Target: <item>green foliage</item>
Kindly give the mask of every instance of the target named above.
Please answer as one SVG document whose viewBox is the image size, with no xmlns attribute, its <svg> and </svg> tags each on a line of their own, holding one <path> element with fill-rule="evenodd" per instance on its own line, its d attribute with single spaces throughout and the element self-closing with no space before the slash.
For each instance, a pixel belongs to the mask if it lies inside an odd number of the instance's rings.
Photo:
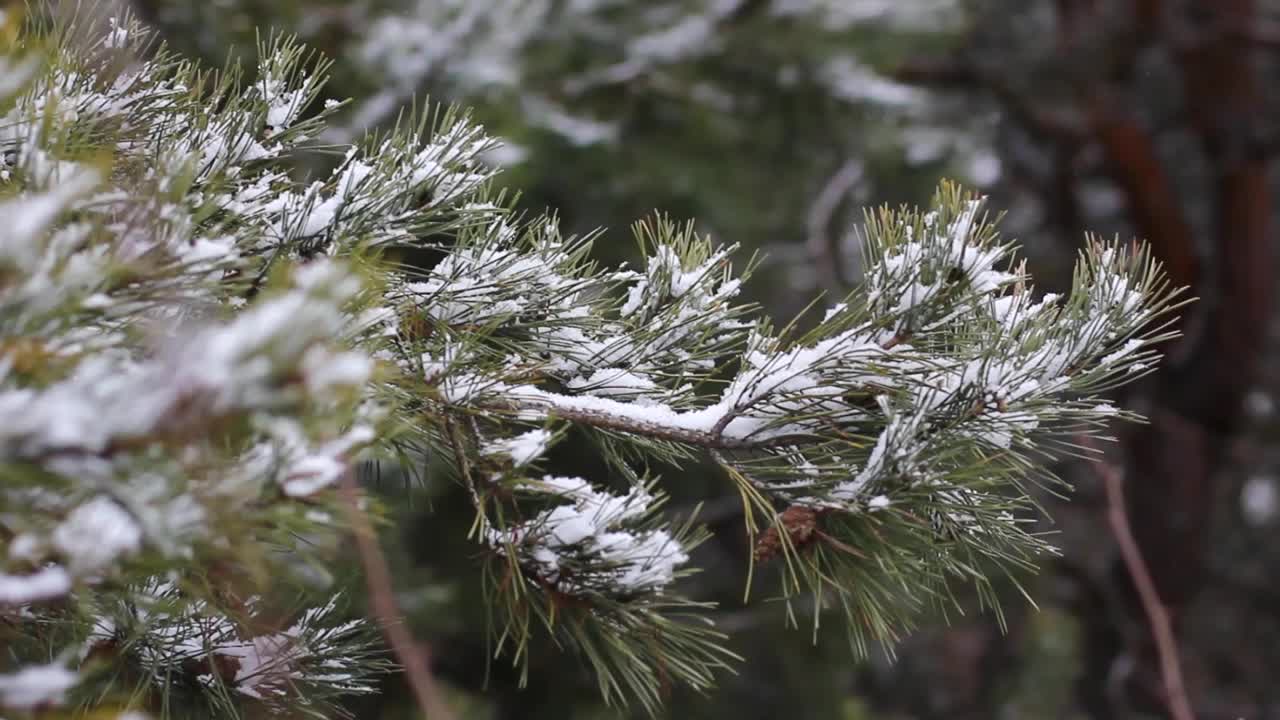
<svg viewBox="0 0 1280 720">
<path fill-rule="evenodd" d="M 263 710 L 332 715 L 345 695 L 370 693 L 387 666 L 366 620 L 345 618 L 329 566 L 345 534 L 342 483 L 361 460 L 413 477 L 440 469 L 461 487 L 471 507 L 468 554 L 476 556 L 492 648 L 527 680 L 534 643 L 546 641 L 589 666 L 604 700 L 657 713 L 674 686 L 704 692 L 738 659 L 712 621 L 713 604 L 690 594 L 695 549 L 712 537 L 693 512 L 677 519 L 663 504 L 685 468 L 711 462 L 740 497 L 756 570 L 776 577 L 791 622 L 807 615 L 817 640 L 823 611 L 835 608 L 854 648 L 892 644 L 924 608 L 954 608 L 957 579 L 993 605 L 992 579 L 1030 568 L 1051 547 L 1029 527 L 1037 511 L 1023 483 L 1053 483 L 1042 459 L 1121 416 L 1097 394 L 1149 369 L 1175 298 L 1144 249 L 1096 242 L 1083 254 L 1071 296 L 1034 298 L 1025 270 L 982 213 L 982 200 L 944 183 L 927 212 L 887 209 L 867 220 L 864 283 L 806 331 L 798 322 L 779 328 L 737 298 L 753 260 L 734 268 L 733 249 L 661 215 L 633 227 L 644 262 L 634 270 L 593 261 L 594 239 L 565 234 L 555 216 L 525 214 L 491 182 L 493 140 L 463 112 L 428 109 L 340 151 L 314 144 L 340 105 L 320 102 L 324 70 L 293 40 L 267 40 L 255 73 L 207 73 L 153 45 L 132 20 L 49 22 L 35 15 L 2 60 L 30 77 L 8 92 L 0 140 L 13 160 L 0 188 L 4 211 L 20 221 L 0 229 L 0 479 L 0 536 L 5 544 L 0 602 L 12 651 L 0 680 L 0 706 L 29 714 L 67 700 L 86 711 L 127 706 L 169 717 L 237 717 Z M 593 472 L 557 474 L 549 458 L 561 450 L 595 459 Z M 318 152 L 341 158 L 311 179 L 294 172 Z M 17 50 L 39 50 L 46 64 L 29 65 Z"/>
</svg>

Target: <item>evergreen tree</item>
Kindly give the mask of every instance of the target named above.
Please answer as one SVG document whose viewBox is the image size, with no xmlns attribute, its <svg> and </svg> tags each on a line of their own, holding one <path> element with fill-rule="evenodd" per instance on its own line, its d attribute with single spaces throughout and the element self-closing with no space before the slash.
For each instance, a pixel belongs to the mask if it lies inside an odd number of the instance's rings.
<svg viewBox="0 0 1280 720">
<path fill-rule="evenodd" d="M 706 459 L 723 471 L 725 492 L 739 494 L 754 551 L 741 562 L 777 568 L 786 620 L 813 623 L 833 609 L 854 646 L 891 645 L 923 607 L 947 607 L 955 580 L 986 590 L 994 578 L 1030 566 L 1053 547 L 1037 531 L 1028 483 L 1055 484 L 1043 460 L 1121 417 L 1101 394 L 1151 369 L 1176 296 L 1141 246 L 1093 240 L 1081 258 L 1070 296 L 1039 296 L 979 198 L 944 183 L 928 212 L 884 209 L 867 217 L 864 284 L 810 325 L 777 328 L 736 297 L 753 264 L 661 215 L 633 227 L 645 260 L 638 268 L 600 266 L 590 258 L 591 237 L 564 236 L 555 217 L 516 213 L 483 157 L 496 143 L 463 112 L 430 109 L 346 148 L 316 144 L 340 103 L 319 102 L 326 67 L 291 40 L 265 41 L 255 71 L 210 73 L 165 51 L 129 18 L 96 22 L 5 15 L 0 101 L 0 513 L 1 709 L 11 718 L 67 708 L 233 718 L 257 708 L 327 717 L 341 696 L 371 692 L 392 664 L 371 621 L 344 614 L 347 597 L 327 570 L 345 533 L 363 533 L 380 503 L 357 485 L 356 464 L 414 474 L 442 467 L 470 496 L 473 569 L 485 582 L 493 652 L 523 669 L 531 640 L 542 636 L 591 667 L 604 700 L 657 710 L 671 685 L 706 690 L 735 662 L 701 600 L 680 593 L 693 549 L 708 536 L 696 519 L 663 512 L 663 499 L 682 468 Z M 546 456 L 569 443 L 600 460 L 596 478 L 549 473 Z M 337 160 L 333 170 L 308 180 L 290 174 L 296 159 L 319 152 Z"/>
</svg>

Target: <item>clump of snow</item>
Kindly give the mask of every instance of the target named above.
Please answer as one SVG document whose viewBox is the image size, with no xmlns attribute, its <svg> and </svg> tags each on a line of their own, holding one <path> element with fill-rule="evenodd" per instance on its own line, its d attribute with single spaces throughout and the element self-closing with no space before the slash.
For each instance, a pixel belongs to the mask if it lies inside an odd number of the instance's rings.
<svg viewBox="0 0 1280 720">
<path fill-rule="evenodd" d="M 33 710 L 63 704 L 65 693 L 78 682 L 78 674 L 58 664 L 54 663 L 43 665 L 29 665 L 12 674 L 0 674 L 0 706 L 17 710 Z"/>
<path fill-rule="evenodd" d="M 601 397 L 609 397 L 632 398 L 658 389 L 656 383 L 649 378 L 629 370 L 618 368 L 604 368 L 593 371 L 588 377 L 577 376 L 567 383 L 567 387 L 571 390 Z"/>
<path fill-rule="evenodd" d="M 529 491 L 569 501 L 541 513 L 532 520 L 505 531 L 492 530 L 488 539 L 493 546 L 514 545 L 527 567 L 549 582 L 554 582 L 565 592 L 602 591 L 622 595 L 659 590 L 674 581 L 676 569 L 689 559 L 683 547 L 665 530 L 636 530 L 631 527 L 650 512 L 654 499 L 644 488 L 634 487 L 628 495 L 620 496 L 596 490 L 585 480 L 575 477 L 544 476 Z"/>
<path fill-rule="evenodd" d="M 531 124 L 545 128 L 558 134 L 574 145 L 583 147 L 614 142 L 618 137 L 620 129 L 617 123 L 598 120 L 590 117 L 572 114 L 565 109 L 544 98 L 533 96 L 523 98 L 522 106 L 526 114 L 526 120 Z"/>
<path fill-rule="evenodd" d="M 318 395 L 335 388 L 360 388 L 372 375 L 374 364 L 371 358 L 361 352 L 335 352 L 323 347 L 317 346 L 310 349 L 303 355 L 300 367 L 309 391 Z"/>
<path fill-rule="evenodd" d="M 921 329 L 927 320 L 930 327 L 939 327 L 958 318 L 966 310 L 963 303 L 949 308 L 950 313 L 932 317 L 948 290 L 962 280 L 974 294 L 987 294 L 1006 287 L 1018 280 L 1017 274 L 995 269 L 996 264 L 1008 259 L 1008 248 L 991 243 L 982 237 L 978 216 L 984 202 L 980 199 L 967 201 L 958 215 L 943 228 L 934 212 L 923 217 L 923 229 L 918 234 L 914 225 L 903 225 L 904 240 L 889 248 L 867 271 L 869 292 L 877 307 L 900 318 L 898 330 Z M 999 303 L 992 310 L 1003 315 L 1009 315 L 1010 306 Z"/>
<path fill-rule="evenodd" d="M 100 495 L 74 509 L 54 531 L 52 537 L 53 543 L 66 559 L 72 572 L 79 574 L 98 572 L 111 567 L 119 557 L 135 553 L 140 549 L 143 537 L 142 530 L 132 516 L 114 500 Z"/>
<path fill-rule="evenodd" d="M 280 485 L 288 497 L 308 497 L 336 484 L 350 468 L 351 454 L 373 441 L 375 434 L 371 427 L 358 425 L 337 438 L 313 447 L 302 428 L 296 423 L 282 420 L 271 424 L 267 429 L 272 441 L 261 444 L 255 451 L 268 465 L 282 467 Z"/>
<path fill-rule="evenodd" d="M 711 40 L 714 28 L 713 18 L 705 15 L 693 15 L 668 28 L 635 38 L 629 45 L 627 54 L 639 61 L 652 61 L 669 62 L 702 52 Z"/>
<path fill-rule="evenodd" d="M 534 429 L 514 437 L 489 443 L 484 449 L 484 455 L 504 455 L 509 456 L 516 467 L 521 467 L 530 463 L 542 456 L 547 451 L 552 435 L 544 429 Z"/>
<path fill-rule="evenodd" d="M 873 486 L 874 482 L 892 473 L 909 474 L 918 454 L 925 448 L 916 437 L 924 420 L 923 414 L 906 415 L 894 413 L 889 418 L 885 427 L 880 433 L 863 467 L 851 478 L 838 484 L 829 494 L 829 499 L 842 503 L 853 504 L 861 497 L 866 489 Z"/>
<path fill-rule="evenodd" d="M 845 55 L 833 58 L 824 65 L 821 71 L 821 76 L 835 97 L 850 103 L 871 103 L 892 107 L 904 107 L 919 104 L 923 97 L 918 89 L 898 83 L 876 73 L 851 56 Z"/>
<path fill-rule="evenodd" d="M 268 128 L 268 134 L 275 134 L 288 128 L 293 122 L 301 111 L 308 95 L 309 86 L 293 87 L 283 78 L 268 75 L 260 80 L 257 87 L 267 104 L 265 121 Z"/>
<path fill-rule="evenodd" d="M 739 289 L 739 281 L 731 280 L 719 283 L 717 275 L 723 266 L 729 249 L 722 249 L 694 267 L 686 269 L 674 249 L 667 245 L 659 245 L 647 260 L 645 274 L 629 291 L 627 299 L 621 309 L 622 316 L 630 316 L 657 307 L 664 297 L 683 298 L 693 293 L 693 297 L 688 303 L 691 309 L 700 310 L 709 307 L 715 302 L 733 297 Z"/>
<path fill-rule="evenodd" d="M 1092 408 L 1093 412 L 1102 417 L 1107 417 L 1117 415 L 1120 411 L 1115 407 L 1108 403 L 1103 402 L 1095 404 Z"/>
<path fill-rule="evenodd" d="M 1106 355 L 1101 358 L 1100 363 L 1106 366 L 1114 365 L 1143 347 L 1145 343 L 1140 339 L 1130 339 L 1124 343 L 1121 347 L 1113 352 Z"/>
<path fill-rule="evenodd" d="M 16 575 L 0 572 L 0 605 L 23 605 L 61 597 L 70 592 L 72 584 L 71 575 L 61 566 L 49 565 L 33 573 L 24 575 Z"/>
</svg>

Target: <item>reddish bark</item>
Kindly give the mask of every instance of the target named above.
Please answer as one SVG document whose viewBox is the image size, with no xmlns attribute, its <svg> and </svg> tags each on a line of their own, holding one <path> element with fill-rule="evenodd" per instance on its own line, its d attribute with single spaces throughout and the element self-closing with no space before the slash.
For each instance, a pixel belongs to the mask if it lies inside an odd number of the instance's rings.
<svg viewBox="0 0 1280 720">
<path fill-rule="evenodd" d="M 1086 101 L 1086 109 L 1094 139 L 1101 145 L 1114 179 L 1125 194 L 1133 221 L 1140 235 L 1151 242 L 1153 253 L 1162 263 L 1172 282 L 1177 286 L 1198 287 L 1199 265 L 1194 234 L 1184 215 L 1182 203 L 1157 153 L 1150 133 L 1127 114 L 1115 107 L 1099 92 Z"/>
</svg>

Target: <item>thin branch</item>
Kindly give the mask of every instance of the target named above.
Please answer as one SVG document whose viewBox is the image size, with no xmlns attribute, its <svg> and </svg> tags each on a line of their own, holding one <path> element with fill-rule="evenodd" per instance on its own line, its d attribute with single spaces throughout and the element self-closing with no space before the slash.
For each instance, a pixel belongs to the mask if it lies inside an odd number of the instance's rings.
<svg viewBox="0 0 1280 720">
<path fill-rule="evenodd" d="M 552 406 L 544 409 L 547 415 L 579 424 L 607 430 L 614 430 L 643 436 L 654 439 L 673 441 L 711 449 L 738 450 L 782 445 L 796 442 L 796 435 L 762 437 L 758 438 L 727 436 L 723 434 L 723 428 L 707 430 L 675 427 L 601 411 Z"/>
<path fill-rule="evenodd" d="M 1168 613 L 1157 591 L 1146 563 L 1129 526 L 1124 497 L 1123 477 L 1120 469 L 1100 458 L 1094 460 L 1094 467 L 1105 488 L 1108 500 L 1107 518 L 1127 570 L 1136 587 L 1149 623 L 1158 654 L 1167 707 L 1173 720 L 1194 720 L 1194 713 L 1186 691 L 1176 639 Z M 1084 438 L 1084 445 L 1100 451 L 1093 438 Z"/>
<path fill-rule="evenodd" d="M 831 221 L 841 201 L 863 176 L 863 165 L 857 158 L 850 158 L 829 178 L 810 208 L 807 218 L 807 250 L 822 284 L 825 288 L 834 292 L 841 291 L 844 280 L 838 245 L 840 234 L 832 232 Z"/>
<path fill-rule="evenodd" d="M 431 720 L 454 720 L 454 715 L 446 704 L 430 670 L 428 661 L 429 651 L 424 644 L 416 641 L 408 630 L 395 598 L 391 573 L 371 523 L 358 502 L 360 494 L 354 473 L 348 471 L 342 478 L 341 489 L 350 524 L 356 541 L 356 546 L 364 571 L 370 603 L 386 638 L 402 667 L 420 710 Z"/>
</svg>

